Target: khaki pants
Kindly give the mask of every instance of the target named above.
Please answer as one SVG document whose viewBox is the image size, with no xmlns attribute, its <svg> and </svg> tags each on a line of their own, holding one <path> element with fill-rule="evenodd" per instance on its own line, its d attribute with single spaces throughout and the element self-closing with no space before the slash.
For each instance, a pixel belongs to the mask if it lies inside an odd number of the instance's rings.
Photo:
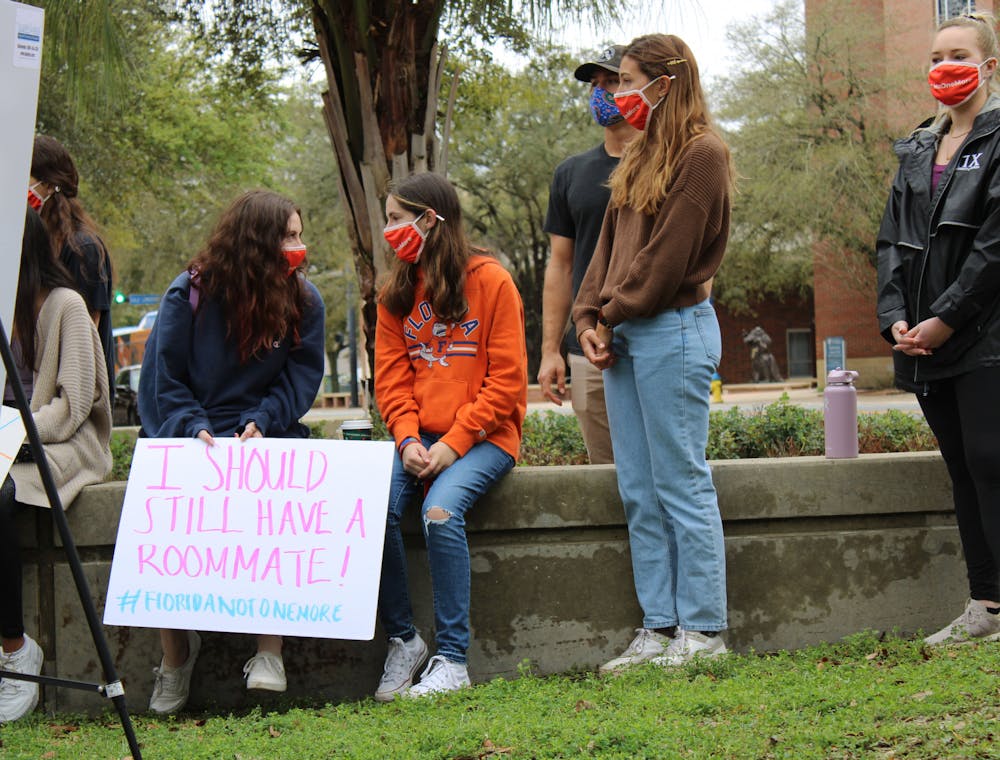
<svg viewBox="0 0 1000 760">
<path fill-rule="evenodd" d="M 606 408 L 602 372 L 591 364 L 585 357 L 569 353 L 568 358 L 571 375 L 570 387 L 572 408 L 578 419 L 591 464 L 606 464 L 614 461 Z"/>
</svg>

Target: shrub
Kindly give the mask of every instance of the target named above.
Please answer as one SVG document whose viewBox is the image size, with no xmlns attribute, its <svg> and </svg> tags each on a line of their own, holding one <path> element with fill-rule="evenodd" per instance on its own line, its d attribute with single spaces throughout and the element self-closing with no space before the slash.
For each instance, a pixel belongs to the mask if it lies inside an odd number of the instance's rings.
<svg viewBox="0 0 1000 760">
<path fill-rule="evenodd" d="M 110 445 L 113 461 L 112 469 L 107 479 L 111 481 L 123 481 L 128 479 L 130 469 L 137 438 L 134 433 L 116 429 L 112 431 Z"/>
<path fill-rule="evenodd" d="M 524 420 L 523 433 L 519 464 L 524 465 L 553 465 L 586 464 L 589 460 L 577 419 L 575 415 L 547 411 L 543 413 L 535 412 L 529 413 Z"/>
<path fill-rule="evenodd" d="M 865 453 L 933 450 L 937 448 L 937 442 L 925 420 L 921 417 L 914 416 L 898 410 L 890 410 L 882 413 L 859 415 L 859 449 Z"/>
<path fill-rule="evenodd" d="M 796 406 L 784 396 L 776 402 L 747 412 L 736 408 L 711 412 L 706 456 L 711 460 L 817 455 L 825 453 L 823 413 Z M 519 465 L 560 465 L 587 464 L 588 457 L 576 416 L 549 411 L 528 413 L 524 421 Z M 933 450 L 937 448 L 936 440 L 922 417 L 895 410 L 859 415 L 859 449 L 861 453 L 884 453 Z M 111 445 L 114 464 L 109 480 L 127 480 L 135 443 L 134 435 L 116 429 L 112 434 Z M 372 413 L 374 438 L 388 440 L 389 436 L 380 417 Z M 309 424 L 312 436 L 318 438 L 327 437 L 323 423 Z"/>
<path fill-rule="evenodd" d="M 727 412 L 710 412 L 709 438 L 706 454 L 709 459 L 736 459 L 814 455 L 824 453 L 824 438 L 822 412 L 806 409 L 789 402 L 786 394 L 778 401 L 747 413 L 733 407 Z"/>
</svg>

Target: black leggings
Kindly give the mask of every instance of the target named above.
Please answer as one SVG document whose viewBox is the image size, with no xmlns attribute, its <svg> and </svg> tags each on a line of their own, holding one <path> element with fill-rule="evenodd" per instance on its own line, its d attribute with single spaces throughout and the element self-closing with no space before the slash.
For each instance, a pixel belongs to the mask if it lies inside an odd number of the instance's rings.
<svg viewBox="0 0 1000 760">
<path fill-rule="evenodd" d="M 1000 601 L 1000 471 L 1000 367 L 988 367 L 931 384 L 929 395 L 917 397 L 925 417 L 936 437 L 952 480 L 955 511 L 966 562 L 971 599 Z"/>
<path fill-rule="evenodd" d="M 16 517 L 23 505 L 15 501 L 15 490 L 13 481 L 8 475 L 0 488 L 0 638 L 18 638 L 24 634 L 23 619 L 22 568 L 18 527 Z"/>
</svg>

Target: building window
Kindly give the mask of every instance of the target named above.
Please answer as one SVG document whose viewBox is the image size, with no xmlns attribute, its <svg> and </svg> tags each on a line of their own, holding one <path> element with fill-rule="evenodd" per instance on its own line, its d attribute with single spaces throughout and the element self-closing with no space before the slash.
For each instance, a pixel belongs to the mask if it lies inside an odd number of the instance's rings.
<svg viewBox="0 0 1000 760">
<path fill-rule="evenodd" d="M 975 12 L 976 8 L 975 0 L 936 0 L 937 12 L 937 22 L 938 24 L 950 18 Z"/>
<path fill-rule="evenodd" d="M 813 353 L 813 337 L 812 330 L 800 328 L 791 328 L 786 330 L 788 369 L 788 378 L 805 377 L 814 377 L 816 370 L 816 365 Z"/>
</svg>

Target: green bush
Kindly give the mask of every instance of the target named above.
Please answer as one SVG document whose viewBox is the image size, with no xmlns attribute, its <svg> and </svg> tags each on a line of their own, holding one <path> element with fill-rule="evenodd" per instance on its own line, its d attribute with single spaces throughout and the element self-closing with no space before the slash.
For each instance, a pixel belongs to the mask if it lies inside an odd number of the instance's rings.
<svg viewBox="0 0 1000 760">
<path fill-rule="evenodd" d="M 937 448 L 936 439 L 924 419 L 896 410 L 891 410 L 883 413 L 859 415 L 859 447 L 865 453 L 933 450 Z"/>
<path fill-rule="evenodd" d="M 777 401 L 750 411 L 736 409 L 711 412 L 706 456 L 711 460 L 823 455 L 825 450 L 823 414 L 818 410 L 806 409 L 790 402 L 786 395 Z M 529 413 L 525 419 L 520 465 L 558 465 L 587 463 L 586 451 L 575 415 L 546 411 Z M 864 453 L 883 453 L 933 450 L 937 448 L 936 440 L 922 417 L 895 410 L 859 415 L 859 452 Z"/>
<path fill-rule="evenodd" d="M 784 396 L 778 401 L 748 412 L 737 409 L 711 412 L 706 456 L 711 460 L 820 455 L 824 453 L 824 429 L 822 412 L 798 407 Z M 588 457 L 576 416 L 549 411 L 528 413 L 524 421 L 519 465 L 562 465 L 587 464 Z M 861 453 L 884 453 L 933 450 L 937 448 L 936 440 L 922 417 L 895 410 L 859 415 L 859 449 Z M 109 480 L 127 480 L 135 443 L 134 435 L 116 429 L 112 434 L 111 445 L 114 464 Z M 374 436 L 376 440 L 389 438 L 382 419 L 373 413 Z M 323 423 L 310 424 L 312 437 L 326 438 Z"/>
<path fill-rule="evenodd" d="M 110 445 L 113 461 L 112 471 L 106 480 L 112 481 L 124 481 L 128 478 L 136 442 L 136 436 L 134 432 L 116 429 L 111 433 Z"/>
<path fill-rule="evenodd" d="M 708 459 L 737 459 L 816 455 L 824 453 L 824 434 L 822 413 L 816 410 L 805 409 L 788 401 L 787 395 L 775 402 L 747 413 L 733 407 L 727 412 L 710 412 L 709 437 L 706 452 Z"/>
<path fill-rule="evenodd" d="M 543 413 L 535 412 L 529 413 L 524 420 L 519 465 L 557 465 L 586 464 L 589 460 L 577 419 L 575 415 L 547 411 Z"/>
</svg>

